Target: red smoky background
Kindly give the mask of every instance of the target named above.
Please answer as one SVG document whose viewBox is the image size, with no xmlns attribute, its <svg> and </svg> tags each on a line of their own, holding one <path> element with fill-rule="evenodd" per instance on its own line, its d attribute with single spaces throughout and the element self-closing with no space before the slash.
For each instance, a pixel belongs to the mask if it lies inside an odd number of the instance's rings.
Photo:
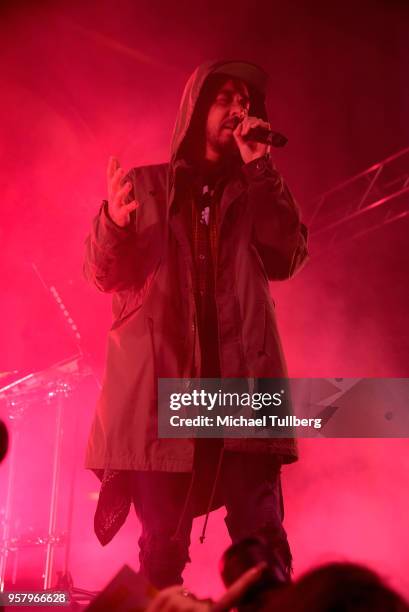
<svg viewBox="0 0 409 612">
<path fill-rule="evenodd" d="M 100 590 L 125 562 L 137 570 L 137 520 L 134 516 L 106 549 L 101 548 L 92 530 L 99 481 L 83 469 L 84 450 L 104 362 L 105 337 L 110 324 L 110 297 L 86 285 L 82 277 L 83 244 L 92 219 L 106 194 L 105 171 L 108 155 L 117 155 L 124 168 L 168 160 L 171 133 L 184 84 L 195 66 L 209 58 L 240 58 L 260 64 L 271 76 L 268 105 L 272 126 L 289 137 L 288 146 L 272 155 L 295 195 L 311 233 L 311 259 L 300 275 L 286 284 L 274 283 L 271 287 L 291 377 L 409 377 L 408 291 L 408 217 L 409 135 L 409 4 L 392 0 L 333 3 L 307 2 L 164 2 L 99 0 L 82 2 L 2 2 L 0 9 L 1 59 L 1 173 L 0 272 L 1 276 L 0 367 L 0 386 L 34 372 L 45 372 L 31 400 L 11 409 L 7 402 L 1 402 L 1 416 L 10 429 L 11 448 L 0 468 L 1 504 L 4 516 L 11 451 L 15 450 L 11 530 L 22 546 L 9 557 L 7 577 L 23 587 L 41 588 L 45 551 L 40 539 L 47 534 L 56 430 L 56 404 L 46 398 L 55 373 L 54 364 L 83 353 L 92 375 L 79 374 L 65 394 L 62 418 L 61 470 L 56 512 L 56 531 L 71 534 L 68 561 L 62 545 L 54 563 L 57 572 L 67 563 L 76 585 Z M 300 441 L 301 460 L 283 471 L 286 506 L 285 524 L 293 551 L 295 575 L 320 562 L 341 558 L 364 562 L 392 580 L 392 584 L 408 597 L 409 550 L 403 535 L 407 530 L 409 447 L 408 439 L 322 439 Z M 185 572 L 187 587 L 199 595 L 216 596 L 222 591 L 216 563 L 228 543 L 222 509 L 212 516 L 205 545 L 198 542 L 202 519 L 196 520 L 192 537 L 192 562 Z M 319 209 L 317 197 L 335 188 Z M 345 181 L 371 168 L 370 172 L 344 185 Z M 383 201 L 373 209 L 365 206 Z"/>
</svg>

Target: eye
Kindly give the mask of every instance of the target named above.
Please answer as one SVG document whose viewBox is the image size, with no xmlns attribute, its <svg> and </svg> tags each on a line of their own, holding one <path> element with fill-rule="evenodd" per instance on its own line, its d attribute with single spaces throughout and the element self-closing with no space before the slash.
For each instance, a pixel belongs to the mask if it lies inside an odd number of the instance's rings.
<svg viewBox="0 0 409 612">
<path fill-rule="evenodd" d="M 243 109 L 248 110 L 249 108 L 249 102 L 248 98 L 242 98 L 239 102 Z"/>
<path fill-rule="evenodd" d="M 216 101 L 219 104 L 223 104 L 221 105 L 227 104 L 230 102 L 229 97 L 226 95 L 218 95 Z"/>
</svg>

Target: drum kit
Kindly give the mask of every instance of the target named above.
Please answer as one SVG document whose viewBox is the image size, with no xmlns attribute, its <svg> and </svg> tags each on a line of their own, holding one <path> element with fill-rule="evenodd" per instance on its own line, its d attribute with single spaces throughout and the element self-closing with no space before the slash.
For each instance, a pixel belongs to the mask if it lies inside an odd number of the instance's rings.
<svg viewBox="0 0 409 612">
<path fill-rule="evenodd" d="M 0 468 L 6 470 L 6 490 L 2 502 L 0 553 L 0 592 L 12 589 L 17 580 L 18 559 L 20 551 L 32 547 L 39 547 L 45 550 L 42 578 L 44 591 L 51 590 L 63 590 L 77 596 L 77 600 L 91 598 L 95 593 L 79 589 L 74 589 L 69 569 L 74 492 L 75 464 L 73 468 L 67 506 L 68 510 L 67 527 L 63 533 L 57 530 L 58 501 L 62 487 L 61 477 L 64 411 L 67 399 L 73 392 L 84 378 L 94 374 L 81 352 L 65 360 L 55 364 L 45 370 L 31 373 L 16 379 L 0 388 L 0 406 L 2 416 L 10 433 L 10 441 L 7 462 Z M 16 472 L 18 468 L 18 441 L 23 421 L 30 410 L 39 404 L 51 406 L 54 422 L 54 437 L 50 499 L 48 513 L 48 528 L 46 534 L 31 534 L 27 537 L 19 533 L 14 518 L 16 508 L 15 491 Z M 56 573 L 59 577 L 57 583 L 53 582 L 56 568 L 56 548 L 62 548 L 64 561 L 62 571 Z M 10 372 L 0 374 L 3 381 L 10 378 Z M 11 579 L 6 579 L 11 573 Z"/>
</svg>

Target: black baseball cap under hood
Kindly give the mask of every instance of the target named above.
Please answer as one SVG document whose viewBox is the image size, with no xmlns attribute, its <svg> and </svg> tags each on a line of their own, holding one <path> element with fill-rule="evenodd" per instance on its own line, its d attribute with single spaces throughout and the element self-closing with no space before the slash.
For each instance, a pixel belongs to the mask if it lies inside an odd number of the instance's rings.
<svg viewBox="0 0 409 612">
<path fill-rule="evenodd" d="M 246 83 L 257 98 L 257 116 L 268 121 L 265 101 L 268 79 L 268 75 L 263 69 L 252 63 L 241 61 L 225 61 L 211 61 L 203 63 L 193 73 L 188 80 L 183 93 L 172 137 L 171 148 L 171 178 L 173 174 L 175 163 L 180 157 L 181 146 L 187 134 L 195 108 L 206 83 L 210 76 L 220 74 L 240 79 Z"/>
</svg>

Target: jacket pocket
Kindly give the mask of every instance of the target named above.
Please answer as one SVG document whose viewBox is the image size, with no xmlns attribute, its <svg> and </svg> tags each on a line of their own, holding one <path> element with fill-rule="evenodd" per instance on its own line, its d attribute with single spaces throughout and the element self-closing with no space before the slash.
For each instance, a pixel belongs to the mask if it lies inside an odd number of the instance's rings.
<svg viewBox="0 0 409 612">
<path fill-rule="evenodd" d="M 258 356 L 263 356 L 266 351 L 266 340 L 267 322 L 266 318 L 267 316 L 266 309 L 266 305 L 264 301 L 260 303 L 258 323 L 259 331 L 258 329 L 257 339 L 258 339 L 256 348 Z"/>
<path fill-rule="evenodd" d="M 251 242 L 250 247 L 252 252 L 255 258 L 257 264 L 260 271 L 267 283 L 269 282 L 269 279 L 267 274 L 265 268 L 264 264 L 261 258 L 256 246 L 252 243 Z"/>
<path fill-rule="evenodd" d="M 261 328 L 260 339 L 260 346 L 258 352 L 259 356 L 266 355 L 270 356 L 274 353 L 274 349 L 272 352 L 272 344 L 274 336 L 274 322 L 275 316 L 273 311 L 274 303 L 263 302 L 260 308 L 260 324 Z"/>
</svg>

